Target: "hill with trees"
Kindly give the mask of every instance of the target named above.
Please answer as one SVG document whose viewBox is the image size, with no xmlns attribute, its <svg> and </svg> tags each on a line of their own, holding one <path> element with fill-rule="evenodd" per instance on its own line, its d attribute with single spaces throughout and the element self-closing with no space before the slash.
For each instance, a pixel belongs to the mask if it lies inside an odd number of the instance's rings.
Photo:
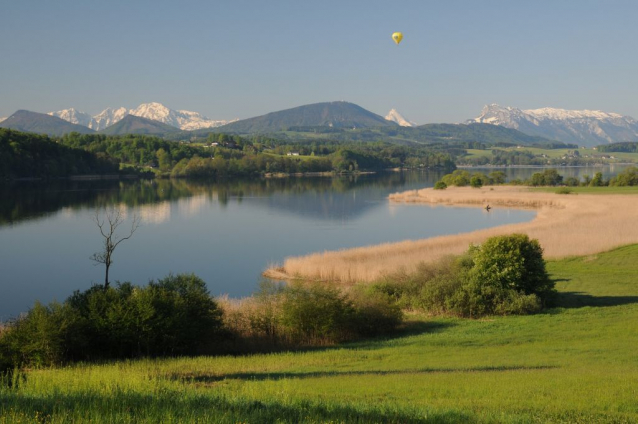
<svg viewBox="0 0 638 424">
<path fill-rule="evenodd" d="M 284 131 L 291 127 L 308 127 L 347 128 L 394 127 L 398 125 L 353 103 L 340 101 L 306 105 L 270 113 L 260 116 L 239 121 L 219 127 L 219 131 L 229 133 L 249 134 L 256 133 L 268 133 Z"/>
<path fill-rule="evenodd" d="M 94 153 L 59 144 L 47 136 L 21 132 L 0 128 L 0 179 L 31 178 L 52 178 L 86 174 L 114 174 L 118 172 L 119 166 L 117 161 L 104 154 Z"/>
</svg>

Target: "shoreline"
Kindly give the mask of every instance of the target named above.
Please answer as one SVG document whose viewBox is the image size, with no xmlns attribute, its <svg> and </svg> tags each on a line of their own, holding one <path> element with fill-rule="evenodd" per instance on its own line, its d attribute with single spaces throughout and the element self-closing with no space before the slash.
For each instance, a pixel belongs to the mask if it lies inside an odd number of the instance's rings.
<svg viewBox="0 0 638 424">
<path fill-rule="evenodd" d="M 512 186 L 490 186 L 479 189 L 464 187 L 452 187 L 445 190 L 421 189 L 389 195 L 389 202 L 474 207 L 484 208 L 488 204 L 493 208 L 533 209 L 538 211 L 536 217 L 529 222 L 505 225 L 466 233 L 341 250 L 316 253 L 303 256 L 286 258 L 282 266 L 268 269 L 263 275 L 272 279 L 289 280 L 297 278 L 344 283 L 371 282 L 387 274 L 399 271 L 412 272 L 421 262 L 435 262 L 446 256 L 460 254 L 466 251 L 471 243 L 478 244 L 492 236 L 516 233 L 524 233 L 540 241 L 547 259 L 592 255 L 624 245 L 638 243 L 638 227 L 629 224 L 635 219 L 636 196 L 619 194 L 560 194 L 544 192 L 531 192 L 528 187 Z"/>
</svg>

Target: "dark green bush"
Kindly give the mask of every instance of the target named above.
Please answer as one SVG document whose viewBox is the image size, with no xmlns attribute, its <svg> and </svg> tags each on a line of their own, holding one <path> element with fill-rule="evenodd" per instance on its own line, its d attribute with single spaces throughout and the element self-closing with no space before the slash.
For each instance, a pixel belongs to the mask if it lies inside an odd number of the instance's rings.
<svg viewBox="0 0 638 424">
<path fill-rule="evenodd" d="M 470 186 L 474 188 L 478 188 L 482 187 L 484 183 L 482 178 L 479 176 L 475 175 L 471 177 L 470 182 Z"/>
<path fill-rule="evenodd" d="M 320 344 L 343 340 L 351 338 L 354 329 L 353 324 L 355 316 L 355 309 L 351 301 L 336 288 L 320 285 L 305 285 L 297 284 L 287 288 L 283 292 L 283 299 L 281 305 L 280 323 L 287 337 L 298 343 L 305 344 Z"/>
<path fill-rule="evenodd" d="M 473 257 L 474 265 L 470 271 L 470 278 L 474 278 L 480 281 L 481 285 L 514 290 L 526 294 L 537 294 L 541 299 L 548 298 L 553 291 L 553 283 L 549 278 L 542 255 L 542 249 L 538 240 L 530 239 L 526 234 L 513 234 L 509 235 L 492 237 L 475 250 Z"/>
<path fill-rule="evenodd" d="M 572 177 L 567 177 L 564 182 L 566 186 L 571 187 L 576 187 L 580 185 L 580 181 L 578 178 Z"/>
<path fill-rule="evenodd" d="M 437 181 L 434 186 L 434 189 L 437 190 L 443 190 L 447 188 L 447 184 L 445 182 L 441 181 Z"/>
<path fill-rule="evenodd" d="M 389 333 L 402 323 L 403 314 L 398 304 L 392 300 L 390 296 L 368 287 L 361 286 L 349 293 L 353 303 L 354 311 L 353 329 L 357 335 L 368 336 L 373 336 L 381 334 Z"/>
<path fill-rule="evenodd" d="M 203 281 L 194 275 L 171 275 L 156 282 L 151 281 L 146 287 L 138 287 L 126 282 L 107 289 L 97 286 L 83 292 L 76 291 L 64 304 L 53 303 L 46 307 L 38 303 L 24 316 L 11 323 L 3 332 L 0 338 L 0 361 L 11 367 L 18 365 L 43 366 L 56 364 L 72 360 L 83 360 L 183 354 L 194 354 L 219 339 L 222 334 L 221 312 L 216 303 L 210 296 Z"/>
</svg>

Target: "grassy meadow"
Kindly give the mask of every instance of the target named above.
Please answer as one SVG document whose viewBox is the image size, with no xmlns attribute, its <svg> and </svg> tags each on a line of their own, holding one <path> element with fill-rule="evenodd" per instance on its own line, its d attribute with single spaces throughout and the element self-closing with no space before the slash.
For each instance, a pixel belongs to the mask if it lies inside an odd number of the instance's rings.
<svg viewBox="0 0 638 424">
<path fill-rule="evenodd" d="M 562 307 L 531 316 L 510 316 L 476 320 L 410 315 L 404 332 L 394 337 L 306 351 L 234 357 L 205 357 L 132 361 L 28 371 L 14 375 L 0 384 L 0 423 L 38 422 L 55 423 L 78 422 L 112 423 L 117 422 L 393 422 L 397 423 L 422 422 L 638 422 L 638 287 L 638 244 L 600 254 L 548 262 L 548 270 L 557 283 Z"/>
</svg>

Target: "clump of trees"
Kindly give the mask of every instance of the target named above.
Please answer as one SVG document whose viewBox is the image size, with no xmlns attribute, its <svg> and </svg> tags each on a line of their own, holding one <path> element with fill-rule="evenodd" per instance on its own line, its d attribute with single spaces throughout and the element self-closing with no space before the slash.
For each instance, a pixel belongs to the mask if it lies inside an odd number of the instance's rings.
<svg viewBox="0 0 638 424">
<path fill-rule="evenodd" d="M 547 274 L 540 244 L 523 233 L 490 238 L 480 246 L 472 246 L 466 254 L 456 257 L 450 257 L 435 264 L 422 264 L 415 273 L 401 273 L 392 275 L 376 283 L 373 288 L 394 298 L 396 302 L 404 308 L 420 310 L 433 314 L 448 314 L 457 316 L 474 318 L 489 315 L 526 314 L 538 312 L 541 308 L 550 304 L 555 297 L 554 283 Z"/>
<path fill-rule="evenodd" d="M 76 149 L 57 143 L 48 136 L 21 132 L 8 129 L 0 128 L 0 179 L 33 178 L 54 178 L 85 174 L 117 174 L 119 169 L 119 163 L 107 155 Z"/>
<path fill-rule="evenodd" d="M 198 353 L 209 345 L 219 343 L 224 332 L 220 307 L 210 295 L 204 282 L 194 275 L 170 275 L 141 287 L 126 283 L 119 283 L 110 287 L 96 286 L 83 292 L 77 291 L 62 304 L 54 302 L 48 305 L 37 304 L 26 314 L 8 325 L 0 335 L 0 365 L 7 367 L 27 365 L 32 366 L 49 366 L 73 360 L 89 360 Z"/>
<path fill-rule="evenodd" d="M 448 187 L 446 186 L 457 186 L 462 187 L 468 185 L 475 188 L 479 188 L 485 185 L 504 184 L 506 179 L 504 171 L 493 171 L 486 175 L 486 174 L 479 172 L 470 173 L 468 170 L 454 170 L 451 174 L 447 174 L 442 177 L 440 181 L 435 184 L 435 189 L 443 189 Z"/>
<path fill-rule="evenodd" d="M 601 172 L 596 172 L 593 176 L 585 175 L 582 180 L 575 177 L 564 178 L 556 169 L 547 169 L 542 172 L 534 173 L 528 180 L 515 180 L 509 181 L 509 184 L 517 185 L 538 186 L 596 187 L 613 186 L 634 186 L 638 185 L 638 168 L 633 166 L 627 168 L 609 180 L 605 180 Z M 434 189 L 444 189 L 450 186 L 470 186 L 478 188 L 486 185 L 505 184 L 505 174 L 501 171 L 497 171 L 486 174 L 479 172 L 471 173 L 466 170 L 456 170 L 450 174 L 445 174 L 440 181 L 435 184 Z"/>
</svg>

